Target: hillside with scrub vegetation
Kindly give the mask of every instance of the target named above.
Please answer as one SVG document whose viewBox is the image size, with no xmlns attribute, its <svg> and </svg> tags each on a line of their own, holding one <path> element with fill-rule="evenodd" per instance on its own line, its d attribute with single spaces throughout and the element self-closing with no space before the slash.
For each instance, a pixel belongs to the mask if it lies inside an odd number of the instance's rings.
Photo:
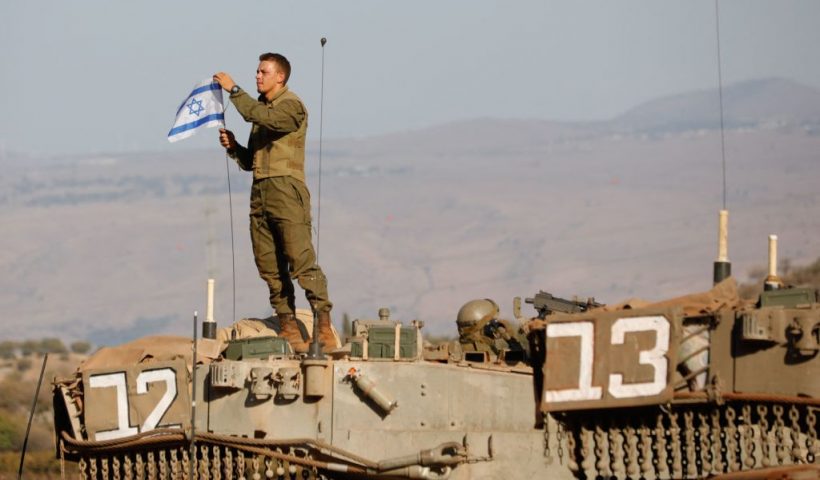
<svg viewBox="0 0 820 480">
<path fill-rule="evenodd" d="M 807 265 L 797 266 L 793 265 L 791 261 L 787 260 L 783 261 L 779 268 L 780 268 L 779 276 L 786 286 L 802 287 L 807 287 L 820 290 L 820 256 L 812 263 Z M 761 266 L 753 269 L 748 274 L 749 280 L 740 285 L 740 293 L 743 298 L 754 299 L 763 291 L 763 284 L 768 272 L 766 268 Z"/>
<path fill-rule="evenodd" d="M 70 376 L 91 351 L 92 345 L 85 341 L 76 341 L 66 346 L 59 338 L 44 338 L 39 340 L 12 341 L 8 340 L 0 342 L 0 416 L 0 479 L 16 478 L 27 425 L 44 360 L 48 354 L 28 439 L 24 473 L 26 478 L 60 478 L 60 465 L 54 453 L 51 383 L 54 378 Z"/>
</svg>

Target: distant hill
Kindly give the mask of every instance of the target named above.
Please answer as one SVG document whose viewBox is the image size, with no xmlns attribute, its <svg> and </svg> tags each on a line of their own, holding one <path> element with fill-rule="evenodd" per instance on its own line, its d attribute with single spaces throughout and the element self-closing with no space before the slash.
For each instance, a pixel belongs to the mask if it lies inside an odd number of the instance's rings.
<svg viewBox="0 0 820 480">
<path fill-rule="evenodd" d="M 479 119 L 369 138 L 327 141 L 324 146 L 320 223 L 317 161 L 315 143 L 307 155 L 315 228 L 320 227 L 320 261 L 328 277 L 335 318 L 375 318 L 379 307 L 389 307 L 398 320 L 422 319 L 433 333 L 453 333 L 455 312 L 470 298 L 494 298 L 509 317 L 513 296 L 530 296 L 541 288 L 561 296 L 593 296 L 605 303 L 635 296 L 656 299 L 709 288 L 722 183 L 720 133 L 716 129 L 717 99 L 713 92 L 694 92 L 652 101 L 608 122 L 566 123 L 538 120 Z M 0 338 L 21 339 L 60 335 L 62 340 L 87 339 L 97 345 L 113 344 L 151 333 L 189 334 L 193 310 L 204 311 L 206 278 L 217 279 L 216 319 L 223 326 L 233 318 L 231 241 L 224 153 L 215 149 L 164 154 L 151 153 L 35 158 L 10 152 L 0 157 L 4 175 L 0 176 L 0 317 L 3 323 Z M 751 266 L 765 263 L 766 234 L 780 234 L 781 256 L 803 264 L 820 256 L 820 190 L 820 130 L 813 127 L 820 111 L 817 90 L 776 78 L 727 86 L 724 97 L 727 107 L 726 155 L 730 229 L 730 257 L 741 280 Z M 247 202 L 250 175 L 231 165 L 236 273 L 236 316 L 268 316 L 267 290 L 255 271 L 248 237 Z"/>
<path fill-rule="evenodd" d="M 724 115 L 725 128 L 804 126 L 817 130 L 820 125 L 820 90 L 785 79 L 772 78 L 748 81 L 726 86 L 723 93 Z M 650 101 L 636 107 L 615 118 L 610 127 L 615 131 L 657 133 L 720 128 L 719 92 L 717 88 L 665 97 Z"/>
<path fill-rule="evenodd" d="M 455 152 L 472 154 L 483 157 L 512 152 L 521 153 L 542 151 L 558 144 L 596 138 L 614 134 L 658 134 L 717 129 L 721 126 L 718 89 L 711 89 L 662 97 L 637 106 L 610 120 L 591 122 L 561 122 L 533 119 L 479 119 L 455 122 L 438 126 L 359 139 L 336 140 L 325 149 L 327 157 L 345 157 L 355 152 L 359 159 L 382 158 L 386 163 L 408 155 L 424 154 L 445 157 Z M 800 127 L 810 133 L 820 133 L 820 90 L 786 79 L 773 78 L 754 80 L 727 85 L 724 89 L 724 124 L 727 129 L 750 128 L 777 128 Z"/>
<path fill-rule="evenodd" d="M 445 156 L 454 152 L 464 153 L 468 152 L 482 156 L 491 156 L 503 151 L 522 149 L 528 150 L 537 149 L 561 140 L 582 136 L 588 136 L 595 131 L 590 124 L 574 124 L 544 120 L 526 119 L 512 119 L 504 120 L 485 118 L 450 123 L 412 131 L 400 132 L 355 140 L 339 140 L 332 143 L 334 147 L 346 153 L 355 151 L 363 159 L 401 151 L 402 155 L 432 154 L 438 156 Z"/>
</svg>

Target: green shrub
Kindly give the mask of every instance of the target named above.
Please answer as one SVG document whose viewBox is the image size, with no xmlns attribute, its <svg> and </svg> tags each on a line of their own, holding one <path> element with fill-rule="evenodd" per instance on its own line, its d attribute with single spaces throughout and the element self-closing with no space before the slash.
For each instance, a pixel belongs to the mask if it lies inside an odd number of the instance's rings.
<svg viewBox="0 0 820 480">
<path fill-rule="evenodd" d="M 87 354 L 91 350 L 91 346 L 90 342 L 84 341 L 75 341 L 70 344 L 70 348 L 73 353 L 80 354 Z"/>
<path fill-rule="evenodd" d="M 67 353 L 68 350 L 62 341 L 58 338 L 43 338 L 40 342 L 37 351 L 42 354 L 45 353 L 53 353 L 60 354 Z"/>
<path fill-rule="evenodd" d="M 24 431 L 24 427 L 14 420 L 15 417 L 5 412 L 0 412 L 0 451 L 18 451 L 22 444 L 22 438 Z"/>
<path fill-rule="evenodd" d="M 791 285 L 799 287 L 807 287 L 816 289 L 820 289 L 820 257 L 812 263 L 804 266 L 795 266 L 789 259 L 785 259 L 780 263 L 778 275 L 785 285 Z M 739 293 L 741 297 L 750 300 L 756 300 L 763 290 L 763 284 L 768 272 L 766 267 L 760 266 L 751 269 L 748 274 L 748 280 L 739 285 Z"/>
<path fill-rule="evenodd" d="M 37 341 L 32 340 L 25 340 L 20 346 L 21 354 L 26 357 L 31 355 L 36 352 L 39 346 Z"/>
<path fill-rule="evenodd" d="M 17 370 L 21 372 L 24 372 L 29 369 L 32 365 L 32 361 L 28 358 L 22 358 L 17 361 Z"/>
<path fill-rule="evenodd" d="M 16 352 L 19 347 L 18 343 L 13 341 L 2 341 L 0 344 L 0 358 L 5 359 L 12 359 L 16 358 Z"/>
</svg>

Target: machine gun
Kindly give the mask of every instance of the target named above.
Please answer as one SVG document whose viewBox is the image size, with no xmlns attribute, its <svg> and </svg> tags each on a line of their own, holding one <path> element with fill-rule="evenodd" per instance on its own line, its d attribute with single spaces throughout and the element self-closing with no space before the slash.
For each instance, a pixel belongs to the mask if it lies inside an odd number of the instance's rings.
<svg viewBox="0 0 820 480">
<path fill-rule="evenodd" d="M 584 312 L 592 308 L 600 307 L 605 305 L 594 301 L 594 298 L 590 297 L 586 301 L 570 300 L 558 297 L 541 290 L 532 298 L 526 298 L 525 302 L 532 305 L 538 312 L 538 318 L 543 319 L 548 315 L 556 312 L 561 313 L 577 313 Z"/>
</svg>

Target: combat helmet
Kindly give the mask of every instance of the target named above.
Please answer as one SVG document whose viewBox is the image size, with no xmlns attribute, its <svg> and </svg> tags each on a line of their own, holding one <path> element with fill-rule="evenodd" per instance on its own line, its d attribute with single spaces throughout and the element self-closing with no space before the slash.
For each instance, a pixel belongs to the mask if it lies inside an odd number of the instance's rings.
<svg viewBox="0 0 820 480">
<path fill-rule="evenodd" d="M 460 332 L 465 328 L 475 325 L 483 319 L 489 317 L 493 319 L 497 318 L 499 311 L 498 305 L 491 299 L 475 299 L 464 304 L 460 309 L 457 315 L 456 323 Z"/>
</svg>

